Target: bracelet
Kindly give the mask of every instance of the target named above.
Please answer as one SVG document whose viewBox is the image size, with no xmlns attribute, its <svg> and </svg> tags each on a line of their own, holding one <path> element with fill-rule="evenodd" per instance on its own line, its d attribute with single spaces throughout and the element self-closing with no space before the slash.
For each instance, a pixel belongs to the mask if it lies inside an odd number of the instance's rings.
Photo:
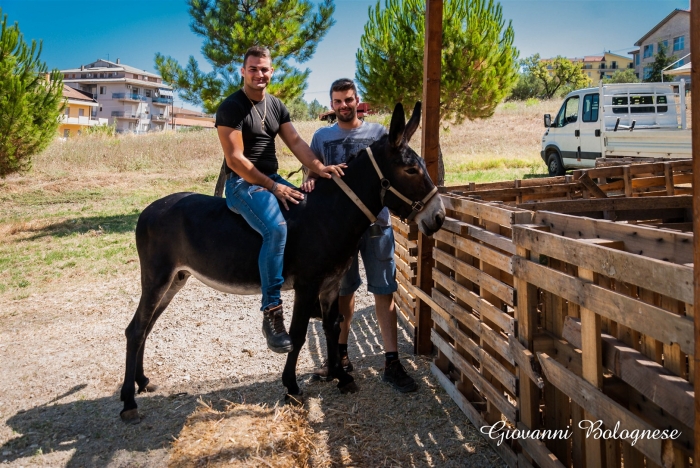
<svg viewBox="0 0 700 468">
<path fill-rule="evenodd" d="M 274 193 L 276 191 L 278 184 L 277 182 L 273 182 L 273 184 L 270 190 L 270 192 Z"/>
</svg>

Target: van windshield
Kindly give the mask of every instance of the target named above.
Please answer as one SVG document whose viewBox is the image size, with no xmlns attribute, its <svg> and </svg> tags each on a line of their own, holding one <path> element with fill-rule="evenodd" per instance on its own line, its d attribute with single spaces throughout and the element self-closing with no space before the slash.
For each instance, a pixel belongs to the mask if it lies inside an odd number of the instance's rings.
<svg viewBox="0 0 700 468">
<path fill-rule="evenodd" d="M 573 96 L 566 100 L 559 112 L 555 121 L 557 127 L 562 127 L 568 124 L 576 122 L 578 118 L 579 102 L 579 96 Z"/>
</svg>

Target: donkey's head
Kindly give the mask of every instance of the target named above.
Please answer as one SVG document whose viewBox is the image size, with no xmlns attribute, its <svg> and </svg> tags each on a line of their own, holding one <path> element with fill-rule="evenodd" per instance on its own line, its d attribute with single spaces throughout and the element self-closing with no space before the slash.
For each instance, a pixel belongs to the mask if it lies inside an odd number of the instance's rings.
<svg viewBox="0 0 700 468">
<path fill-rule="evenodd" d="M 396 215 L 416 222 L 420 231 L 429 236 L 440 229 L 445 217 L 445 209 L 440 196 L 429 176 L 424 160 L 407 145 L 419 126 L 421 114 L 421 103 L 417 102 L 411 117 L 406 124 L 403 106 L 397 103 L 393 113 L 388 136 L 377 142 L 376 159 L 384 176 L 382 183 L 383 204 Z"/>
</svg>

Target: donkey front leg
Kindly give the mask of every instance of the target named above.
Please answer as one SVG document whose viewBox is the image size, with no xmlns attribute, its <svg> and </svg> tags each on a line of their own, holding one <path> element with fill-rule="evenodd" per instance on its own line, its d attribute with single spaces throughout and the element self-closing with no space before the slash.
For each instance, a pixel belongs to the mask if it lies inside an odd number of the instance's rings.
<svg viewBox="0 0 700 468">
<path fill-rule="evenodd" d="M 308 326 L 312 313 L 318 313 L 320 309 L 318 297 L 319 286 L 299 285 L 295 285 L 295 295 L 293 311 L 289 332 L 293 345 L 293 350 L 288 354 L 282 377 L 283 384 L 287 390 L 285 397 L 285 403 L 299 405 L 303 404 L 303 394 L 298 385 L 296 377 L 296 369 L 299 353 L 305 342 Z"/>
<path fill-rule="evenodd" d="M 339 312 L 337 293 L 337 288 L 335 296 L 331 302 L 330 297 L 321 298 L 321 304 L 323 311 L 323 328 L 326 336 L 329 377 L 336 378 L 340 381 L 337 386 L 342 394 L 354 393 L 359 390 L 354 378 L 343 369 L 340 363 L 340 358 L 338 344 L 340 333 L 340 328 L 339 324 L 342 319 Z"/>
</svg>

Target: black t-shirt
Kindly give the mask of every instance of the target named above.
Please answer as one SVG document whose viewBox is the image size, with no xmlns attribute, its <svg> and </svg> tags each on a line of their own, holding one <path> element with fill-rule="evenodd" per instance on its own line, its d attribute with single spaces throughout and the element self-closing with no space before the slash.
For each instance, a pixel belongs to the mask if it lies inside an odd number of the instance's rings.
<svg viewBox="0 0 700 468">
<path fill-rule="evenodd" d="M 277 173 L 278 167 L 274 141 L 282 124 L 292 121 L 290 115 L 284 104 L 278 98 L 266 93 L 264 101 L 253 101 L 257 110 L 253 109 L 253 105 L 241 89 L 228 97 L 222 102 L 217 111 L 215 125 L 229 127 L 242 132 L 244 148 L 243 155 L 250 160 L 258 170 L 267 175 Z M 265 116 L 265 126 L 263 131 L 261 123 L 261 116 Z M 227 165 L 226 174 L 233 172 Z"/>
</svg>

